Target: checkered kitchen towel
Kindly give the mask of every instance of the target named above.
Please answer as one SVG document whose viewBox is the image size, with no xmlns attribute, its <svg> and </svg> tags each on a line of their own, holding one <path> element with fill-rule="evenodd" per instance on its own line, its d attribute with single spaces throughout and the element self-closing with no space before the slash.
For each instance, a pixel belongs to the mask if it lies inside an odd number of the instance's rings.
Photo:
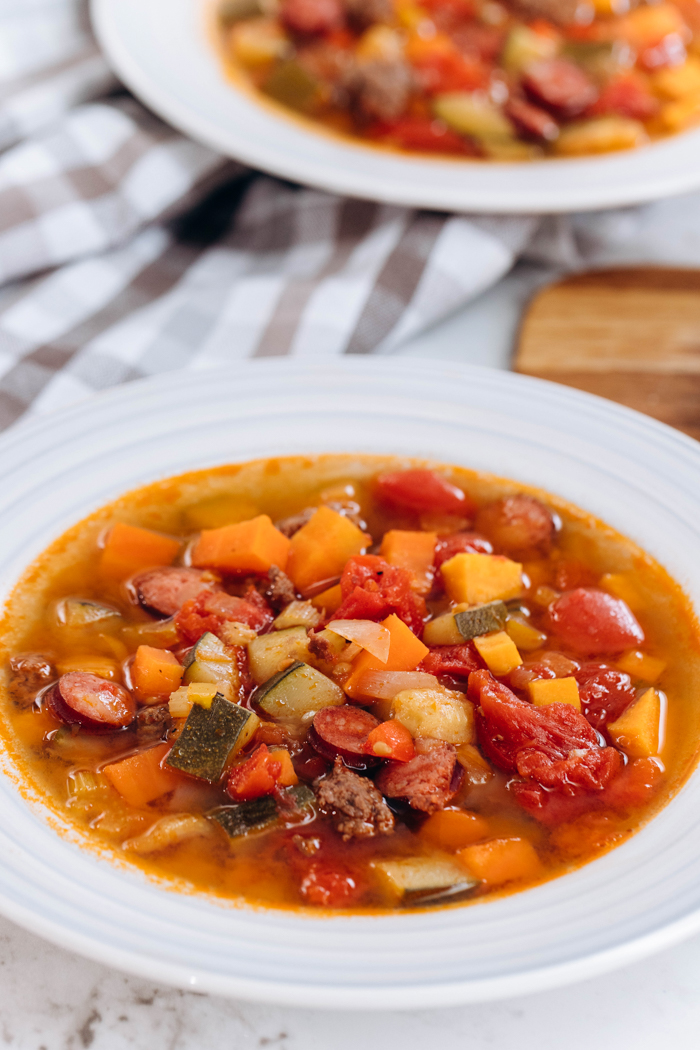
<svg viewBox="0 0 700 1050">
<path fill-rule="evenodd" d="M 0 343 L 0 428 L 25 415 L 63 405 L 110 385 L 167 370 L 211 367 L 247 357 L 398 353 L 404 340 L 460 307 L 502 277 L 519 257 L 568 269 L 644 259 L 700 265 L 700 195 L 621 212 L 559 218 L 454 216 L 340 198 L 252 173 L 164 125 L 122 89 L 94 43 L 83 0 L 0 0 Z"/>
</svg>

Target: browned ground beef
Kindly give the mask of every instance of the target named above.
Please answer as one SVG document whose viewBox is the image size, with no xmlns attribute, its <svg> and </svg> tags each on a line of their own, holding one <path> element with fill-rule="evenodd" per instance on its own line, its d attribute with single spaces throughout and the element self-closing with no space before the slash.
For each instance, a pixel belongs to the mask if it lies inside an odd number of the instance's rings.
<svg viewBox="0 0 700 1050">
<path fill-rule="evenodd" d="M 372 782 L 347 769 L 339 756 L 335 761 L 333 771 L 314 785 L 318 802 L 321 808 L 329 812 L 335 827 L 345 841 L 355 837 L 372 837 L 378 834 L 388 834 L 394 831 L 394 817 L 380 793 Z"/>
</svg>

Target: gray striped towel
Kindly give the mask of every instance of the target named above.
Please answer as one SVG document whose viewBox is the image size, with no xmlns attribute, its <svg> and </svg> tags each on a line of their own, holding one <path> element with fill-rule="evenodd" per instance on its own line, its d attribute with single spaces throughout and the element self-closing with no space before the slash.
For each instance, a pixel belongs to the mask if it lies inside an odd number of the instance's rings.
<svg viewBox="0 0 700 1050">
<path fill-rule="evenodd" d="M 95 44 L 83 0 L 0 0 L 0 367 L 0 428 L 30 414 L 71 403 L 108 386 L 163 371 L 217 366 L 245 357 L 399 353 L 407 340 L 470 301 L 506 274 L 518 258 L 564 270 L 634 261 L 661 261 L 692 265 L 700 264 L 700 194 L 635 209 L 565 217 L 449 215 L 336 197 L 251 172 L 164 124 L 121 88 Z"/>
</svg>

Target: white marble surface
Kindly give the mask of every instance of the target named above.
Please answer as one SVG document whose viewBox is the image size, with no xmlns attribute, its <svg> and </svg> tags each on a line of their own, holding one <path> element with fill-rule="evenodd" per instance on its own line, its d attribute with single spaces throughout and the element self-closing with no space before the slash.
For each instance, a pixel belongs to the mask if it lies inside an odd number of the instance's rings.
<svg viewBox="0 0 700 1050">
<path fill-rule="evenodd" d="M 393 1050 L 504 1050 L 513 1046 L 523 1050 L 696 1050 L 700 1045 L 700 937 L 622 971 L 572 987 L 498 1003 L 411 1013 L 333 1013 L 249 1004 L 169 989 L 110 970 L 52 946 L 0 918 L 0 1045 L 19 1050 L 118 1050 L 137 1047 L 152 1050 L 250 1050 L 267 1047 L 283 1050 Z M 535 287 L 552 277 L 550 272 L 525 265 L 462 312 L 397 352 L 401 355 L 463 360 L 495 367 L 508 367 L 521 310 Z"/>
</svg>

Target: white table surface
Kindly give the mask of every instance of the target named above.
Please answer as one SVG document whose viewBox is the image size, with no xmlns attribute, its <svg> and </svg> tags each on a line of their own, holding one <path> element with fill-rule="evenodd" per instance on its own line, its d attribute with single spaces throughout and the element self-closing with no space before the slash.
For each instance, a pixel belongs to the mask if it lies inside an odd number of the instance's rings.
<svg viewBox="0 0 700 1050">
<path fill-rule="evenodd" d="M 697 1050 L 700 1046 L 700 937 L 626 969 L 579 985 L 523 998 L 460 1008 L 398 1013 L 335 1013 L 251 1004 L 160 987 L 90 962 L 50 945 L 0 917 L 0 1045 L 17 1050 L 117 1050 L 136 1047 L 151 1050 L 250 1050 L 267 1047 L 287 1050 L 485 1050 Z M 545 269 L 523 266 L 472 305 L 396 352 L 397 356 L 417 356 L 465 361 L 507 369 L 522 308 L 534 289 L 553 275 Z"/>
</svg>

